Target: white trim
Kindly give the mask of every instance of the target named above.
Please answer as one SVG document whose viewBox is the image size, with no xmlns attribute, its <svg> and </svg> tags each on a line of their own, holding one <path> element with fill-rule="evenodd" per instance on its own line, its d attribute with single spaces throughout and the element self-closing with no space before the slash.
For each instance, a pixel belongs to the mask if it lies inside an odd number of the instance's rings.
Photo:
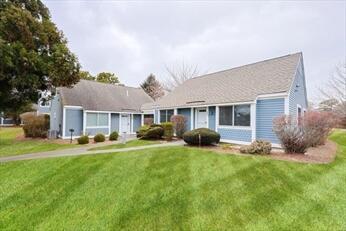
<svg viewBox="0 0 346 231">
<path fill-rule="evenodd" d="M 64 105 L 64 108 L 73 109 L 83 109 L 83 107 L 81 106 L 74 106 L 68 105 Z"/>
<path fill-rule="evenodd" d="M 285 96 L 284 103 L 284 111 L 285 115 L 289 115 L 289 96 L 287 96 L 286 98 Z"/>
<path fill-rule="evenodd" d="M 141 114 L 141 126 L 145 125 L 144 124 L 144 114 Z"/>
<path fill-rule="evenodd" d="M 250 124 L 252 132 L 252 141 L 255 141 L 256 139 L 256 118 L 257 120 L 256 111 L 256 102 L 255 104 L 251 104 L 250 107 Z"/>
<path fill-rule="evenodd" d="M 111 113 L 108 113 L 108 124 L 109 136 L 111 133 Z"/>
<path fill-rule="evenodd" d="M 191 108 L 191 115 L 190 128 L 191 126 L 190 130 L 193 130 L 194 128 L 194 108 Z"/>
<path fill-rule="evenodd" d="M 133 114 L 130 114 L 130 133 L 131 133 L 135 132 L 133 130 Z"/>
<path fill-rule="evenodd" d="M 215 127 L 216 133 L 218 131 L 219 123 L 219 106 L 216 106 L 215 112 L 216 110 L 215 114 L 215 118 L 216 116 L 215 121 L 216 119 L 215 123 Z"/>
<path fill-rule="evenodd" d="M 259 95 L 258 94 L 257 99 L 262 99 L 277 98 L 281 98 L 286 97 L 288 96 L 287 92 L 282 92 L 280 93 L 264 94 Z"/>
<path fill-rule="evenodd" d="M 224 139 L 220 139 L 221 142 L 232 143 L 234 144 L 247 145 L 251 144 L 251 142 L 240 141 L 234 140 Z"/>
<path fill-rule="evenodd" d="M 87 126 L 86 129 L 91 129 L 104 128 L 102 129 L 107 128 L 108 129 L 109 128 L 108 124 L 107 126 Z"/>
<path fill-rule="evenodd" d="M 176 109 L 193 108 L 205 107 L 218 106 L 225 106 L 238 105 L 247 104 L 251 104 L 255 102 L 255 100 L 253 101 L 236 102 L 230 103 L 223 103 L 207 104 L 195 105 L 187 106 L 189 105 L 182 106 L 166 107 L 158 108 L 158 110 L 165 110 Z"/>
<path fill-rule="evenodd" d="M 65 137 L 65 133 L 66 121 L 66 109 L 67 108 L 63 107 L 63 116 L 62 114 L 63 118 L 62 125 L 63 123 L 62 128 L 62 137 Z"/>
<path fill-rule="evenodd" d="M 86 113 L 87 112 L 83 111 L 83 135 L 86 135 Z"/>
<path fill-rule="evenodd" d="M 119 112 L 119 135 L 122 134 L 122 126 L 121 128 L 122 124 L 121 119 L 121 115 Z"/>
<path fill-rule="evenodd" d="M 177 108 L 172 109 L 174 110 L 174 111 L 173 115 L 177 115 L 178 114 L 177 109 Z"/>
<path fill-rule="evenodd" d="M 224 129 L 228 129 L 243 130 L 252 130 L 252 127 L 250 126 L 237 126 L 223 125 L 219 125 L 218 128 Z"/>
</svg>

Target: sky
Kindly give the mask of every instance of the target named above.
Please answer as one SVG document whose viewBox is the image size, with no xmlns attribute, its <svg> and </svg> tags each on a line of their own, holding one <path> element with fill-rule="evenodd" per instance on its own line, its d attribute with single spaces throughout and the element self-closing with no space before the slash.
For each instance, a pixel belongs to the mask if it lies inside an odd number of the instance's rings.
<svg viewBox="0 0 346 231">
<path fill-rule="evenodd" d="M 162 81 L 168 77 L 166 67 L 180 66 L 183 62 L 189 65 L 198 66 L 200 73 L 210 73 L 259 61 L 302 51 L 309 100 L 315 101 L 319 99 L 319 93 L 318 89 L 323 87 L 336 65 L 346 61 L 346 1 L 272 1 L 250 2 L 224 1 L 220 2 L 210 1 L 168 1 L 164 2 L 154 1 L 139 2 L 131 1 L 126 2 L 110 1 L 46 0 L 44 2 L 51 12 L 52 19 L 64 33 L 67 39 L 70 50 L 77 55 L 83 69 L 94 75 L 103 71 L 115 73 L 123 84 L 137 87 L 151 73 L 155 74 L 158 79 Z"/>
</svg>

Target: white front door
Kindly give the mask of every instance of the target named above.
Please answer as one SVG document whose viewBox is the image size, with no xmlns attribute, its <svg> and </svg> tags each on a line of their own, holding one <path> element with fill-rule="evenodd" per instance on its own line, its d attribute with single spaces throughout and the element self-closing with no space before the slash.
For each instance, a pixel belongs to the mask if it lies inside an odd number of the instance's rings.
<svg viewBox="0 0 346 231">
<path fill-rule="evenodd" d="M 128 114 L 122 114 L 121 117 L 121 133 L 126 132 L 128 135 L 130 132 L 130 115 Z"/>
<path fill-rule="evenodd" d="M 207 120 L 208 118 L 207 113 L 207 109 L 205 108 L 197 108 L 196 111 L 196 128 L 207 128 L 208 126 Z"/>
</svg>

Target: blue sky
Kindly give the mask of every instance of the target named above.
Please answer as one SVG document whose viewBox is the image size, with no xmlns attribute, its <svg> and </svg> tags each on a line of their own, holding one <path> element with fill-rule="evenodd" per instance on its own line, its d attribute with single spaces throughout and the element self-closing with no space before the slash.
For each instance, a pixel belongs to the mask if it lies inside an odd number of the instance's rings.
<svg viewBox="0 0 346 231">
<path fill-rule="evenodd" d="M 266 59 L 302 51 L 304 56 L 305 71 L 309 98 L 313 100 L 318 100 L 318 88 L 323 86 L 338 63 L 345 62 L 346 50 L 346 1 L 313 1 L 252 2 L 248 1 L 242 2 L 231 1 L 225 2 L 186 2 L 178 1 L 160 2 L 156 1 L 148 2 L 88 1 L 44 1 L 50 10 L 53 20 L 64 33 L 68 40 L 70 49 L 77 55 L 84 70 L 89 71 L 93 74 L 104 71 L 115 72 L 123 84 L 137 87 L 150 73 L 154 73 L 161 81 L 168 77 L 164 67 L 178 65 L 183 62 L 193 65 L 198 65 L 201 72 L 212 72 L 230 68 Z"/>
</svg>

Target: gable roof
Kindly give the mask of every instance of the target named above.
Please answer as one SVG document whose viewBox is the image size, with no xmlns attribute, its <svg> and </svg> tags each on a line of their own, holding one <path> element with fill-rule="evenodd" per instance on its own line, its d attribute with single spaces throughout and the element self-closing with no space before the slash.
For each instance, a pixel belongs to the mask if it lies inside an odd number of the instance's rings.
<svg viewBox="0 0 346 231">
<path fill-rule="evenodd" d="M 143 105 L 142 109 L 148 109 L 155 106 L 160 108 L 183 107 L 189 107 L 197 105 L 205 105 L 225 103 L 247 102 L 256 100 L 257 95 L 279 93 L 288 93 L 295 76 L 296 70 L 300 60 L 302 52 L 266 60 L 242 66 L 197 77 L 188 80 L 176 88 L 172 92 L 155 103 Z"/>
<path fill-rule="evenodd" d="M 141 107 L 143 104 L 153 102 L 153 100 L 140 88 L 128 87 L 126 86 L 109 84 L 92 81 L 84 80 L 80 80 L 80 82 L 75 85 L 71 88 L 61 87 L 63 88 L 58 88 L 58 92 L 60 93 L 62 100 L 63 105 L 76 106 L 82 106 L 84 110 L 101 111 L 128 112 L 141 112 Z"/>
</svg>

